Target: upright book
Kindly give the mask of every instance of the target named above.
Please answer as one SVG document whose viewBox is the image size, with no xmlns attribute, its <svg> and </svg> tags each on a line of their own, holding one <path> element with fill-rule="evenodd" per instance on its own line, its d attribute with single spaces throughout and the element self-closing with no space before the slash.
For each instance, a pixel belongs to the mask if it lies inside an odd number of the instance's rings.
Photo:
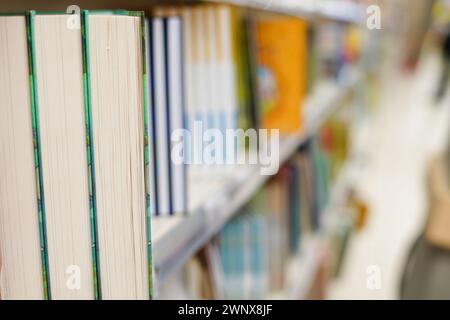
<svg viewBox="0 0 450 320">
<path fill-rule="evenodd" d="M 48 275 L 52 299 L 91 299 L 95 298 L 91 232 L 87 148 L 86 141 L 85 106 L 83 76 L 83 58 L 81 30 L 67 27 L 68 18 L 79 20 L 79 16 L 69 16 L 65 14 L 30 12 L 30 21 L 32 58 L 36 116 L 36 124 L 39 129 L 40 169 L 44 194 L 46 239 L 47 243 Z M 74 274 L 73 280 L 67 276 Z"/>
<path fill-rule="evenodd" d="M 0 70 L 0 94 L 2 102 L 0 104 L 0 177 L 0 244 L 0 250 L 2 265 L 1 284 L 1 298 L 6 299 L 44 299 L 47 295 L 46 285 L 42 268 L 45 257 L 40 254 L 45 252 L 44 234 L 39 221 L 42 214 L 38 181 L 38 172 L 35 167 L 38 159 L 38 152 L 34 147 L 37 142 L 33 123 L 35 116 L 32 108 L 33 94 L 33 83 L 29 81 L 31 72 L 28 59 L 29 52 L 27 42 L 27 20 L 25 15 L 0 16 Z"/>
<path fill-rule="evenodd" d="M 170 137 L 169 128 L 169 112 L 167 102 L 167 94 L 166 65 L 165 42 L 164 18 L 160 17 L 154 17 L 152 21 L 151 43 L 152 47 L 152 85 L 153 101 L 152 105 L 154 118 L 154 131 L 153 142 L 156 153 L 156 170 L 155 174 L 157 183 L 157 215 L 170 214 L 172 210 L 171 196 L 172 192 L 171 188 L 170 171 L 170 146 L 169 141 Z"/>
<path fill-rule="evenodd" d="M 306 66 L 307 42 L 307 23 L 297 18 L 275 17 L 262 17 L 257 23 L 258 63 L 258 87 L 260 91 L 260 99 L 262 106 L 262 127 L 269 129 L 278 129 L 284 133 L 295 132 L 302 129 L 303 123 L 302 105 L 306 92 L 306 84 L 307 70 Z"/>
<path fill-rule="evenodd" d="M 94 12 L 84 11 L 84 29 L 86 52 L 86 64 L 89 111 L 90 143 L 92 158 L 91 175 L 93 182 L 96 223 L 98 225 L 99 277 L 101 297 L 105 299 L 148 299 L 151 287 L 150 217 L 148 187 L 147 129 L 146 81 L 144 17 L 142 13 L 121 11 L 113 12 Z"/>
<path fill-rule="evenodd" d="M 151 295 L 150 197 L 148 175 L 148 146 L 147 79 L 145 58 L 145 39 L 143 14 L 122 11 L 112 12 L 84 12 L 80 24 L 80 16 L 61 13 L 39 13 L 32 11 L 27 15 L 0 16 L 0 40 L 3 45 L 0 50 L 0 95 L 6 99 L 0 106 L 2 114 L 0 121 L 0 175 L 0 250 L 2 263 L 1 296 L 8 299 L 148 299 Z"/>
<path fill-rule="evenodd" d="M 168 93 L 167 91 L 168 103 L 170 136 L 168 141 L 170 146 L 170 164 L 172 195 L 172 209 L 174 214 L 185 213 L 187 209 L 186 174 L 184 156 L 184 138 L 186 138 L 184 134 L 184 112 L 183 79 L 182 37 L 182 26 L 180 17 L 170 16 L 165 21 L 166 45 L 167 69 L 167 83 Z"/>
<path fill-rule="evenodd" d="M 156 187 L 157 201 L 155 215 L 168 215 L 184 213 L 187 211 L 186 173 L 185 152 L 185 112 L 184 108 L 185 100 L 183 87 L 184 65 L 183 57 L 182 28 L 181 18 L 170 13 L 161 11 L 149 22 L 150 32 L 152 38 L 149 42 L 149 59 L 151 63 L 152 75 L 150 86 L 153 95 L 152 99 L 151 112 L 154 124 L 152 142 L 156 150 L 154 159 L 155 163 L 154 169 L 157 183 Z"/>
</svg>

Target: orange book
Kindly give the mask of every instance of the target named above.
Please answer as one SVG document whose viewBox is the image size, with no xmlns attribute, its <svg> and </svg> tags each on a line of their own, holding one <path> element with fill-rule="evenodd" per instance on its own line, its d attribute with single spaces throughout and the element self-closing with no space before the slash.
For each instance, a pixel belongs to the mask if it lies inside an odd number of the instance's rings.
<svg viewBox="0 0 450 320">
<path fill-rule="evenodd" d="M 262 111 L 262 127 L 269 129 L 279 129 L 283 133 L 295 132 L 302 129 L 303 123 L 302 105 L 306 93 L 307 61 L 307 23 L 301 19 L 286 17 L 278 17 L 276 18 L 265 18 L 257 21 L 257 35 L 259 66 L 258 71 L 258 81 Z"/>
</svg>

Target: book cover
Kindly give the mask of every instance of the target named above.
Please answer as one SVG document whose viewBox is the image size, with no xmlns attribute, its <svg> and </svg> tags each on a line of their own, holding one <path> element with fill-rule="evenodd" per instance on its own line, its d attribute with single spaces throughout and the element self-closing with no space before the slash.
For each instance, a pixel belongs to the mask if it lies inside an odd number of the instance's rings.
<svg viewBox="0 0 450 320">
<path fill-rule="evenodd" d="M 257 27 L 258 59 L 259 63 L 258 72 L 258 83 L 260 99 L 262 110 L 262 127 L 269 129 L 279 129 L 283 133 L 295 132 L 303 128 L 302 107 L 306 92 L 306 86 L 307 68 L 306 64 L 307 46 L 307 23 L 297 18 L 269 17 L 258 20 Z"/>
</svg>

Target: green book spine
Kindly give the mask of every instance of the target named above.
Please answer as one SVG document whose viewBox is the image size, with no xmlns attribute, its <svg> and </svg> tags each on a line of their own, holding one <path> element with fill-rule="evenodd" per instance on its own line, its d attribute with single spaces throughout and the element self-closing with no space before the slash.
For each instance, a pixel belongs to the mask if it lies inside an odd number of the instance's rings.
<svg viewBox="0 0 450 320">
<path fill-rule="evenodd" d="M 95 299 L 99 300 L 102 298 L 101 293 L 100 260 L 98 246 L 98 236 L 96 196 L 96 183 L 95 178 L 94 155 L 91 121 L 92 117 L 90 105 L 91 104 L 89 68 L 90 69 L 88 54 L 89 50 L 88 27 L 88 21 L 87 16 L 83 13 L 82 18 L 81 29 L 83 52 L 83 68 L 84 94 L 85 115 L 86 121 L 87 153 L 88 174 L 89 178 L 89 188 L 91 231 L 92 250 L 93 264 Z"/>
<path fill-rule="evenodd" d="M 149 88 L 148 83 L 148 67 L 146 64 L 147 59 L 146 58 L 147 53 L 146 46 L 148 42 L 146 38 L 147 36 L 145 28 L 145 14 L 142 10 L 138 12 L 130 12 L 130 15 L 135 15 L 140 17 L 141 23 L 141 37 L 142 45 L 141 43 L 143 70 L 143 81 L 144 109 L 144 157 L 145 183 L 146 203 L 147 225 L 147 248 L 148 259 L 149 297 L 151 300 L 153 296 L 152 265 L 152 253 L 151 230 L 151 216 L 150 197 L 153 195 L 150 195 L 150 173 L 149 150 L 149 138 L 148 134 L 149 126 L 149 109 L 148 92 Z"/>
<path fill-rule="evenodd" d="M 51 299 L 50 282 L 48 260 L 47 235 L 46 230 L 45 207 L 42 170 L 41 163 L 40 133 L 39 124 L 39 112 L 37 87 L 36 78 L 35 48 L 34 43 L 34 23 L 35 11 L 29 11 L 27 15 L 27 32 L 29 56 L 30 84 L 31 96 L 33 136 L 36 172 L 37 183 L 36 181 L 37 189 L 39 225 L 40 231 L 41 253 L 43 277 L 44 289 L 44 298 L 47 300 Z"/>
</svg>

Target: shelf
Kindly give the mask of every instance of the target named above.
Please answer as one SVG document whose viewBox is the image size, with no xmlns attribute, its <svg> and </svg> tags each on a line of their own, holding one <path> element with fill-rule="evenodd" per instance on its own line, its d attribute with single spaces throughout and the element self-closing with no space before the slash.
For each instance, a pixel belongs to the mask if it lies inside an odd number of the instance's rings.
<svg viewBox="0 0 450 320">
<path fill-rule="evenodd" d="M 340 169 L 339 173 L 332 185 L 329 203 L 322 214 L 324 229 L 319 233 L 312 233 L 304 235 L 301 240 L 302 250 L 290 259 L 287 269 L 287 278 L 285 288 L 269 294 L 268 300 L 304 300 L 308 298 L 308 294 L 312 288 L 324 254 L 327 250 L 325 248 L 324 240 L 334 227 L 333 224 L 339 216 L 340 209 L 336 210 L 336 206 L 340 208 L 344 207 L 345 198 L 348 185 L 351 184 L 351 172 L 349 169 L 352 165 L 346 162 Z"/>
<path fill-rule="evenodd" d="M 308 19 L 312 19 L 316 17 L 334 20 L 347 23 L 362 24 L 365 18 L 365 11 L 362 5 L 350 1 L 336 0 L 210 0 L 208 1 L 230 4 L 243 7 L 289 15 Z"/>
<path fill-rule="evenodd" d="M 288 299 L 295 300 L 305 300 L 314 282 L 319 266 L 323 251 L 321 236 L 316 234 L 304 239 L 305 243 L 304 250 L 294 261 L 289 272 L 292 273 L 292 286 L 288 292 Z"/>
<path fill-rule="evenodd" d="M 287 277 L 285 281 L 285 288 L 268 294 L 267 300 L 305 300 L 313 284 L 323 251 L 322 242 L 319 234 L 309 234 L 302 239 L 303 243 L 301 252 L 292 257 L 289 262 L 287 268 Z"/>
<path fill-rule="evenodd" d="M 204 199 L 195 199 L 195 203 L 192 207 L 191 213 L 185 216 L 163 217 L 152 218 L 153 258 L 156 286 L 160 285 L 174 272 L 180 269 L 190 257 L 194 254 L 215 235 L 219 232 L 226 222 L 244 205 L 249 201 L 254 193 L 271 177 L 260 173 L 260 165 L 245 165 L 233 167 L 227 167 L 215 176 L 195 181 L 189 187 Z M 319 84 L 316 91 L 307 102 L 305 107 L 305 131 L 299 133 L 280 138 L 280 166 L 292 156 L 299 147 L 315 134 L 317 130 L 336 109 L 340 103 L 354 88 L 360 79 L 359 73 L 355 71 L 349 73 L 348 80 L 345 85 L 339 85 L 329 82 Z"/>
</svg>

